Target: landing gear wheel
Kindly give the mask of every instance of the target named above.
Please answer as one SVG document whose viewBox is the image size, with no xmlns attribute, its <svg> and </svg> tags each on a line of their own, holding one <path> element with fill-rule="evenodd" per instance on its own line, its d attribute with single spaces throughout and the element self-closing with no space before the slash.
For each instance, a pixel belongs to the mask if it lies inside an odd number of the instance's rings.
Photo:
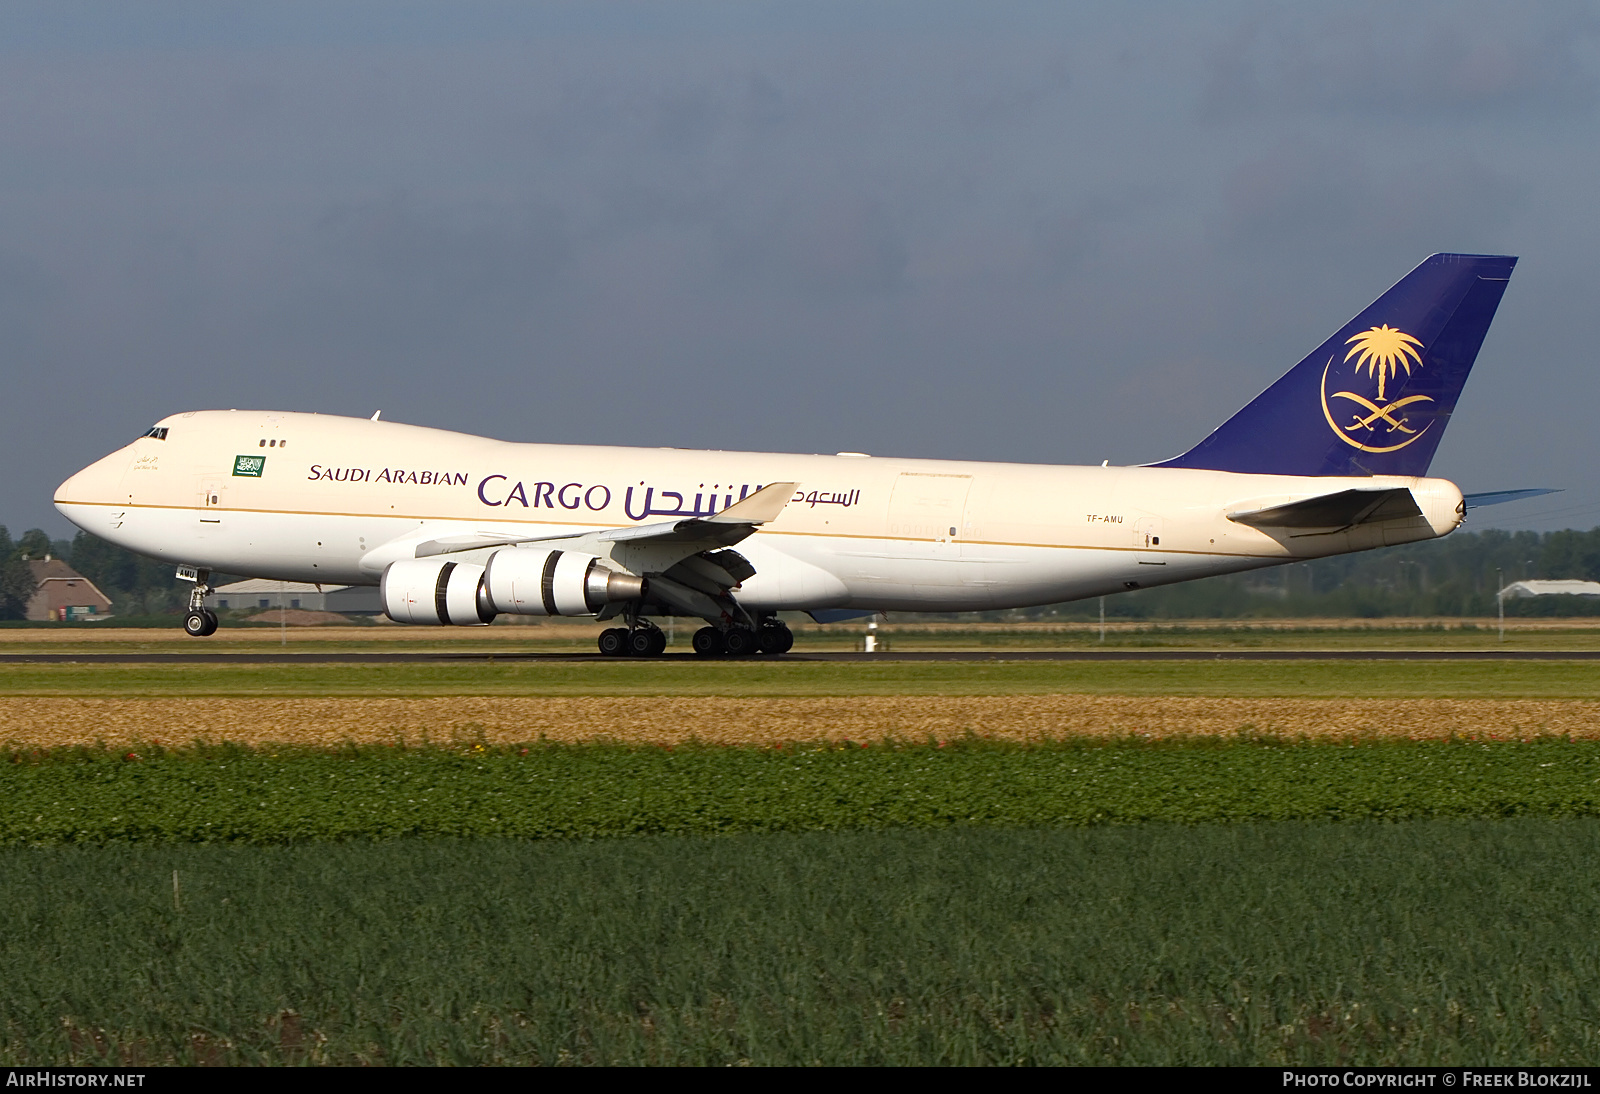
<svg viewBox="0 0 1600 1094">
<path fill-rule="evenodd" d="M 633 656 L 650 657 L 659 655 L 665 648 L 666 643 L 665 636 L 658 628 L 653 626 L 636 628 L 628 637 L 628 650 Z"/>
<path fill-rule="evenodd" d="M 713 627 L 707 626 L 696 631 L 691 640 L 692 647 L 696 655 L 704 657 L 716 657 L 726 651 L 722 633 Z"/>
<path fill-rule="evenodd" d="M 210 570 L 197 567 L 193 572 L 194 586 L 189 592 L 188 607 L 183 624 L 185 632 L 192 637 L 206 637 L 214 634 L 218 627 L 218 618 L 215 612 L 205 607 L 205 600 L 212 590 L 209 584 Z M 180 569 L 180 575 L 185 572 Z"/>
<path fill-rule="evenodd" d="M 184 628 L 187 634 L 193 637 L 206 637 L 214 634 L 218 626 L 218 620 L 215 614 L 205 609 L 193 609 L 186 614 L 184 620 Z"/>
<path fill-rule="evenodd" d="M 628 633 L 626 629 L 620 628 L 611 628 L 601 632 L 598 638 L 598 649 L 604 656 L 624 656 L 628 654 Z"/>
<path fill-rule="evenodd" d="M 760 653 L 772 655 L 780 655 L 788 652 L 793 646 L 793 635 L 789 628 L 781 622 L 762 626 L 759 633 Z"/>
<path fill-rule="evenodd" d="M 759 641 L 755 632 L 745 627 L 734 627 L 729 629 L 725 637 L 726 650 L 729 655 L 737 657 L 749 656 L 759 651 Z"/>
</svg>

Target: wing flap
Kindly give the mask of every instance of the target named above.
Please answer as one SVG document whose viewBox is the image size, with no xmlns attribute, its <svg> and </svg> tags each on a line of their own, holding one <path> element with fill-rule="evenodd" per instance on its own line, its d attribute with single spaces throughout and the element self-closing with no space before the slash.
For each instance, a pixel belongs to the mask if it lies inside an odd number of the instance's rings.
<svg viewBox="0 0 1600 1094">
<path fill-rule="evenodd" d="M 559 540 L 576 538 L 570 534 L 555 536 L 535 537 L 484 534 L 473 534 L 440 537 L 417 543 L 414 557 L 420 558 L 438 555 L 550 540 Z"/>
</svg>

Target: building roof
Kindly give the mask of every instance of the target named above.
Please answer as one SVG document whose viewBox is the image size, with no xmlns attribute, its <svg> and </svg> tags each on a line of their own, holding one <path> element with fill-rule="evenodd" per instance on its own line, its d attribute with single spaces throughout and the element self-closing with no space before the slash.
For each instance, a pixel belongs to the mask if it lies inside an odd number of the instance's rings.
<svg viewBox="0 0 1600 1094">
<path fill-rule="evenodd" d="M 63 561 L 47 556 L 43 559 L 25 560 L 36 583 L 35 591 L 29 600 L 25 614 L 31 619 L 52 619 L 51 611 L 65 607 L 93 607 L 99 610 L 109 608 L 112 603 L 94 584 Z"/>
<path fill-rule="evenodd" d="M 55 579 L 87 580 L 64 561 L 47 555 L 44 559 L 27 559 L 27 564 L 36 582 Z"/>
<path fill-rule="evenodd" d="M 1500 595 L 1510 598 L 1552 595 L 1600 596 L 1600 582 L 1574 579 L 1551 580 L 1547 579 L 1531 579 L 1511 584 L 1502 589 Z"/>
</svg>

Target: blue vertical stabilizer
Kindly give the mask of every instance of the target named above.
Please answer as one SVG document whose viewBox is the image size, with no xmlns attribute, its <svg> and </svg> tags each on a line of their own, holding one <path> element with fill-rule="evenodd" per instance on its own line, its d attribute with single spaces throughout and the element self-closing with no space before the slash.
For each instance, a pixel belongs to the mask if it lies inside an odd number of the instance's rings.
<svg viewBox="0 0 1600 1094">
<path fill-rule="evenodd" d="M 1156 466 L 1304 476 L 1425 475 L 1517 261 L 1514 257 L 1437 253 L 1427 259 L 1191 451 Z"/>
</svg>

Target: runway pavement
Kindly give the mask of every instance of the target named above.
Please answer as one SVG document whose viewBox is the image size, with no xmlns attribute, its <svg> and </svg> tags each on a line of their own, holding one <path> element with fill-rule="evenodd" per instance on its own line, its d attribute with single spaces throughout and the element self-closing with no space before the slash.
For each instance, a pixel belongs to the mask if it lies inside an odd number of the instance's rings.
<svg viewBox="0 0 1600 1094">
<path fill-rule="evenodd" d="M 777 658 L 755 657 L 749 661 L 816 662 L 959 662 L 963 661 L 1098 662 L 1189 661 L 1600 661 L 1600 651 L 1451 651 L 1359 650 L 1211 651 L 1189 649 L 1124 651 L 1073 650 L 1053 651 L 971 651 L 792 653 Z M 500 662 L 607 663 L 622 660 L 593 653 L 503 652 L 401 652 L 209 653 L 198 651 L 191 653 L 51 653 L 0 654 L 0 665 L 65 663 L 88 664 L 292 664 L 331 663 L 354 664 Z M 678 653 L 653 660 L 692 662 L 700 660 L 690 653 Z"/>
</svg>

